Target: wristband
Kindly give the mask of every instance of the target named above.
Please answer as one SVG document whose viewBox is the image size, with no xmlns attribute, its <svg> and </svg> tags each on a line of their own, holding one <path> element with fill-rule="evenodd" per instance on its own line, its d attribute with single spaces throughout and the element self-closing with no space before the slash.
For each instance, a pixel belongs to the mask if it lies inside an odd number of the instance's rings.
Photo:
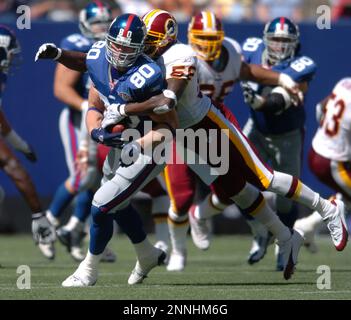
<svg viewBox="0 0 351 320">
<path fill-rule="evenodd" d="M 176 94 L 171 90 L 168 89 L 164 90 L 163 91 L 163 95 L 166 97 L 175 101 L 175 106 L 177 103 L 177 98 Z"/>
<path fill-rule="evenodd" d="M 62 49 L 58 48 L 57 47 L 58 52 L 56 56 L 53 60 L 55 60 L 55 61 L 61 57 L 62 53 Z"/>
<path fill-rule="evenodd" d="M 87 100 L 85 100 L 81 103 L 80 107 L 81 105 L 81 111 L 84 111 L 86 109 L 87 110 L 89 106 L 89 104 Z"/>
<path fill-rule="evenodd" d="M 122 104 L 118 106 L 118 111 L 121 115 L 126 117 L 127 115 L 125 111 L 125 109 L 126 105 L 124 104 Z"/>
</svg>

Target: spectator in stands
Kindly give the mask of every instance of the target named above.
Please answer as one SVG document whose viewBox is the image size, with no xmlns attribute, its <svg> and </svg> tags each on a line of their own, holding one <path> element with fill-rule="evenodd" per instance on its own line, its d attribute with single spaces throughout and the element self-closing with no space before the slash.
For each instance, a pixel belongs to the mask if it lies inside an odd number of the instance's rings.
<svg viewBox="0 0 351 320">
<path fill-rule="evenodd" d="M 332 20 L 349 19 L 351 18 L 351 0 L 336 0 L 332 1 L 333 5 L 332 12 Z"/>
<path fill-rule="evenodd" d="M 302 9 L 303 0 L 258 0 L 256 7 L 256 12 L 258 20 L 262 22 L 266 22 L 280 16 L 284 16 L 290 18 L 297 23 L 301 21 L 303 16 Z"/>
<path fill-rule="evenodd" d="M 234 22 L 238 22 L 244 20 L 251 20 L 253 17 L 253 0 L 213 0 L 211 5 L 209 9 L 215 13 L 219 17 L 224 20 Z"/>
</svg>

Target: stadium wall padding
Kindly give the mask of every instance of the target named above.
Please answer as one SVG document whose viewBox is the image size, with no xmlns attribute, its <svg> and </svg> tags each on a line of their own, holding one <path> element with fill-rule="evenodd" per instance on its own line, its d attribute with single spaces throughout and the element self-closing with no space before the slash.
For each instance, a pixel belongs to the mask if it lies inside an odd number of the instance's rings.
<svg viewBox="0 0 351 320">
<path fill-rule="evenodd" d="M 17 155 L 30 173 L 41 196 L 46 197 L 52 196 L 58 184 L 66 178 L 68 172 L 65 163 L 63 149 L 60 140 L 58 126 L 58 117 L 63 105 L 53 97 L 53 78 L 55 63 L 47 61 L 34 62 L 34 56 L 41 43 L 52 42 L 59 44 L 61 39 L 71 33 L 78 32 L 77 24 L 65 23 L 33 22 L 31 30 L 16 30 L 17 35 L 21 44 L 23 61 L 19 68 L 13 70 L 13 75 L 9 78 L 3 101 L 3 107 L 14 128 L 33 146 L 37 153 L 39 161 L 32 165 L 21 154 Z M 342 77 L 350 76 L 351 70 L 350 66 L 351 46 L 350 38 L 351 24 L 343 24 L 333 25 L 330 30 L 320 30 L 313 24 L 303 24 L 300 26 L 301 36 L 302 52 L 315 60 L 318 66 L 317 74 L 311 84 L 305 105 L 307 114 L 304 159 L 302 177 L 305 182 L 325 196 L 330 195 L 330 190 L 321 184 L 309 171 L 306 158 L 317 124 L 315 118 L 315 104 L 328 95 L 336 82 Z M 246 37 L 262 35 L 263 24 L 225 24 L 226 35 L 235 39 L 241 43 Z M 244 105 L 240 87 L 236 86 L 235 90 L 227 97 L 226 103 L 238 118 L 241 125 L 244 125 L 248 115 L 248 107 Z M 0 175 L 1 183 L 8 195 L 19 195 L 11 181 L 1 171 Z M 180 25 L 180 40 L 186 42 L 187 25 Z M 15 29 L 15 25 L 8 25 Z"/>
</svg>

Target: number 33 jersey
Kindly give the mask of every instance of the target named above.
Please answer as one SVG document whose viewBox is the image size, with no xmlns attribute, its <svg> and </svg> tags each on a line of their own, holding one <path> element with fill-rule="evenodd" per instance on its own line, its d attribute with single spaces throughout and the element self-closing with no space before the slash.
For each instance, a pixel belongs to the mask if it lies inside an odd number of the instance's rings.
<svg viewBox="0 0 351 320">
<path fill-rule="evenodd" d="M 251 117 L 259 131 L 264 134 L 281 134 L 303 128 L 305 120 L 305 112 L 303 107 L 299 107 L 297 108 L 289 108 L 280 114 L 278 115 L 272 113 L 255 111 L 250 108 Z M 295 57 L 282 61 L 271 67 L 271 70 L 289 75 L 295 82 L 300 83 L 311 81 L 316 71 L 316 65 L 312 59 L 306 56 L 296 55 Z M 258 38 L 249 38 L 242 44 L 242 51 L 244 59 L 247 63 L 261 65 L 264 67 L 269 68 L 265 63 L 265 46 L 262 39 Z M 263 96 L 269 94 L 273 87 L 260 85 L 249 81 L 249 84 L 254 91 Z"/>
<path fill-rule="evenodd" d="M 314 151 L 326 158 L 336 161 L 351 161 L 351 78 L 344 78 L 337 83 L 332 92 L 326 105 L 323 116 L 321 120 L 320 125 L 313 139 L 312 144 Z"/>
</svg>

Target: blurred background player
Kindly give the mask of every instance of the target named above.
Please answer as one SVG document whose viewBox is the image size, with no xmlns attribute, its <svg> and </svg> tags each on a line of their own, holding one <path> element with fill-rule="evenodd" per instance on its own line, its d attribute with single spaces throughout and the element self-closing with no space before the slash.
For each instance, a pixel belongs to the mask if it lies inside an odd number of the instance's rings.
<svg viewBox="0 0 351 320">
<path fill-rule="evenodd" d="M 85 254 L 82 250 L 81 244 L 85 234 L 84 230 L 85 222 L 89 214 L 94 191 L 94 187 L 79 192 L 81 180 L 80 173 L 76 169 L 75 162 L 79 145 L 79 134 L 81 122 L 81 114 L 82 110 L 88 107 L 87 97 L 91 82 L 87 73 L 82 73 L 69 69 L 59 63 L 56 68 L 54 83 L 54 93 L 56 98 L 65 104 L 65 107 L 60 114 L 59 125 L 61 139 L 64 147 L 66 162 L 68 167 L 70 176 L 58 188 L 47 212 L 48 220 L 57 228 L 60 223 L 59 219 L 67 206 L 75 199 L 75 206 L 73 215 L 66 225 L 57 230 L 57 234 L 60 241 L 66 246 L 72 257 L 76 260 L 80 261 L 84 258 Z M 70 50 L 82 52 L 88 52 L 94 42 L 104 39 L 109 26 L 112 21 L 112 15 L 109 7 L 102 2 L 98 0 L 88 4 L 85 8 L 80 11 L 79 18 L 79 27 L 82 34 L 72 34 L 63 39 L 61 43 L 61 47 Z M 111 251 L 107 251 L 105 258 L 114 262 L 115 258 Z"/>
<path fill-rule="evenodd" d="M 10 29 L 3 25 L 0 25 L 0 135 L 0 166 L 13 182 L 24 198 L 32 213 L 32 231 L 35 242 L 39 247 L 41 251 L 47 252 L 48 248 L 52 248 L 55 237 L 55 231 L 50 224 L 45 215 L 34 185 L 30 177 L 8 145 L 10 145 L 16 150 L 21 152 L 29 161 L 33 162 L 37 161 L 36 155 L 26 141 L 21 138 L 11 126 L 6 118 L 2 108 L 2 95 L 4 91 L 10 67 L 18 56 L 21 50 L 15 35 Z M 4 201 L 4 191 L 0 185 L 0 200 Z M 54 253 L 53 250 L 49 250 L 48 258 L 53 258 Z"/>
<path fill-rule="evenodd" d="M 300 177 L 303 146 L 305 114 L 304 106 L 292 107 L 293 103 L 291 96 L 281 86 L 264 86 L 250 82 L 243 82 L 242 86 L 246 103 L 250 106 L 250 116 L 243 130 L 244 133 L 254 145 L 264 161 L 270 163 L 275 170 L 287 173 L 296 177 Z M 302 92 L 306 94 L 309 84 L 316 71 L 316 65 L 312 59 L 300 54 L 299 33 L 298 26 L 285 17 L 278 17 L 267 23 L 264 29 L 263 38 L 248 38 L 242 45 L 243 58 L 246 62 L 261 65 L 265 68 L 284 73 L 290 76 L 299 86 Z M 264 256 L 268 244 L 270 240 L 270 236 L 266 228 L 262 228 L 262 224 L 251 218 L 247 218 L 254 236 L 253 243 L 248 260 L 250 264 L 257 262 Z M 287 198 L 276 195 L 274 206 L 280 218 L 290 229 L 297 218 L 297 205 Z M 278 254 L 277 263 L 277 269 L 282 271 L 282 265 Z"/>
<path fill-rule="evenodd" d="M 346 212 L 350 212 L 351 206 L 351 78 L 349 77 L 340 80 L 335 86 L 331 94 L 316 106 L 316 114 L 319 127 L 313 139 L 311 148 L 309 154 L 309 166 L 311 170 L 320 181 L 335 191 L 337 193 L 331 198 L 342 198 L 346 206 Z M 314 240 L 314 235 L 323 223 L 323 219 L 317 214 L 314 211 L 310 216 L 297 220 L 295 226 L 304 233 L 305 241 L 305 245 L 310 252 L 317 252 L 317 247 Z"/>
</svg>

